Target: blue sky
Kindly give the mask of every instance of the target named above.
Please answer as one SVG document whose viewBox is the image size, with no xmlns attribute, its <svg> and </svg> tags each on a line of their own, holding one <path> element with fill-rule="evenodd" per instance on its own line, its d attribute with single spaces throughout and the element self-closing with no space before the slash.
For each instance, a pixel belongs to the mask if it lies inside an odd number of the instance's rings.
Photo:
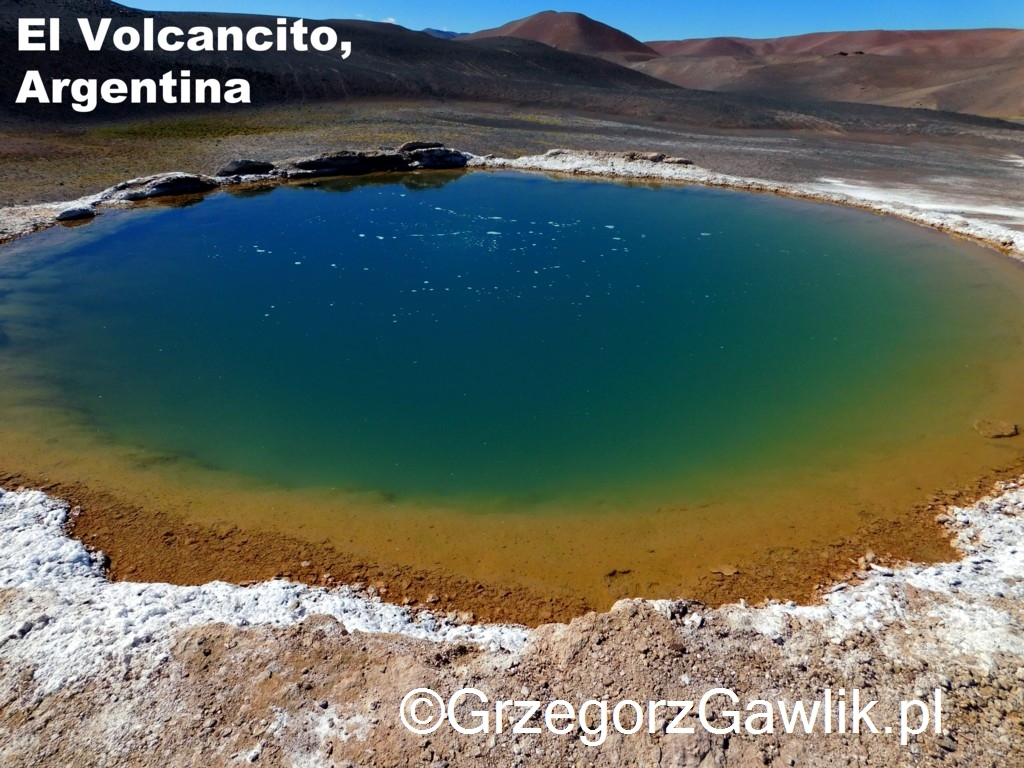
<svg viewBox="0 0 1024 768">
<path fill-rule="evenodd" d="M 428 27 L 465 32 L 488 28 L 544 10 L 577 11 L 618 28 L 642 40 L 673 39 L 715 36 L 772 37 L 810 32 L 861 29 L 946 29 L 992 27 L 1024 27 L 1024 0 L 982 0 L 973 3 L 962 0 L 855 0 L 836 4 L 827 0 L 734 0 L 726 3 L 651 0 L 641 3 L 624 3 L 619 0 L 579 0 L 568 6 L 550 6 L 524 0 L 496 3 L 465 0 L 426 2 L 419 0 L 120 0 L 124 4 L 148 10 L 199 10 L 299 16 L 311 19 L 334 18 L 360 18 L 378 21 L 388 20 L 416 30 Z"/>
</svg>

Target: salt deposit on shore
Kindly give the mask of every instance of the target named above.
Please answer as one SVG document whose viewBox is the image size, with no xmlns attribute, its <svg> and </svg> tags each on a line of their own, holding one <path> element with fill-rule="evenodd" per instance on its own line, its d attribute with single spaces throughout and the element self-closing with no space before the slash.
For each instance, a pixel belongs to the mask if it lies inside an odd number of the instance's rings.
<svg viewBox="0 0 1024 768">
<path fill-rule="evenodd" d="M 195 587 L 125 582 L 111 583 L 104 577 L 100 558 L 63 534 L 68 506 L 37 491 L 0 492 L 0 589 L 14 589 L 0 615 L 0 645 L 7 661 L 34 670 L 33 676 L 44 694 L 110 667 L 118 668 L 134 662 L 155 666 L 166 656 L 172 631 L 197 625 L 222 622 L 241 627 L 257 625 L 283 626 L 316 614 L 335 618 L 350 632 L 394 633 L 440 642 L 469 641 L 494 649 L 519 649 L 527 633 L 518 627 L 456 625 L 425 613 L 414 617 L 406 610 L 357 593 L 344 586 L 328 590 L 276 579 L 246 588 L 217 582 Z"/>
<path fill-rule="evenodd" d="M 391 707 L 415 685 L 474 685 L 489 691 L 511 686 L 550 686 L 552 697 L 607 685 L 609 680 L 633 680 L 625 690 L 727 685 L 759 695 L 797 698 L 816 685 L 858 686 L 877 698 L 897 698 L 935 687 L 947 690 L 946 730 L 914 745 L 844 736 L 828 741 L 789 739 L 691 740 L 669 744 L 694 765 L 712 754 L 720 765 L 746 765 L 763 753 L 812 766 L 833 765 L 835 755 L 870 755 L 888 765 L 919 765 L 922 748 L 940 762 L 951 749 L 973 766 L 977 755 L 1022 748 L 1018 721 L 999 719 L 1014 709 L 1024 669 L 1024 487 L 1008 482 L 991 498 L 943 513 L 964 559 L 956 562 L 893 569 L 865 564 L 849 583 L 832 586 L 819 605 L 729 605 L 716 610 L 687 602 L 623 600 L 609 612 L 530 631 L 510 626 L 461 626 L 410 613 L 340 587 L 328 591 L 277 580 L 246 587 L 215 583 L 194 587 L 106 581 L 99 557 L 63 534 L 67 506 L 38 491 L 0 491 L 0 701 L 9 702 L 5 719 L 17 736 L 0 756 L 19 758 L 45 744 L 64 755 L 78 743 L 52 739 L 66 718 L 93 749 L 144 765 L 188 765 L 187 755 L 200 749 L 210 765 L 233 763 L 275 748 L 285 756 L 269 764 L 292 765 L 308 749 L 320 749 L 320 758 L 300 762 L 326 766 L 334 749 L 350 757 L 367 754 L 367 744 L 392 757 L 370 762 L 395 766 L 419 750 L 392 716 Z M 502 765 L 520 737 L 508 733 L 485 749 L 441 731 L 434 743 L 451 751 L 451 764 Z M 612 743 L 600 755 L 603 764 L 650 760 L 668 747 L 647 739 Z M 333 636 L 323 622 L 339 622 L 366 657 L 360 661 L 321 663 L 339 657 L 317 650 Z M 330 690 L 328 717 L 311 737 L 303 692 L 318 686 Z M 240 725 L 265 714 L 256 724 L 195 735 L 196 718 L 234 717 Z M 218 670 L 194 669 L 193 650 L 222 656 Z M 531 765 L 560 765 L 582 746 L 569 740 L 561 757 L 532 760 Z M 307 668 L 290 672 L 274 661 L 285 650 Z M 444 674 L 461 652 L 467 643 L 480 649 Z M 133 723 L 132 730 L 107 728 L 109 718 Z M 359 722 L 357 738 L 338 724 Z M 31 711 L 47 711 L 47 718 L 22 720 Z M 160 742 L 168 746 L 162 754 L 146 752 Z M 203 705 L 215 691 L 221 706 Z"/>
<path fill-rule="evenodd" d="M 0 589 L 8 590 L 0 619 L 0 645 L 7 663 L 33 670 L 33 678 L 44 693 L 108 669 L 135 663 L 156 667 L 166 657 L 172 632 L 194 626 L 221 622 L 239 627 L 262 625 L 286 626 L 318 614 L 335 618 L 350 632 L 390 633 L 437 642 L 471 642 L 492 650 L 519 652 L 529 640 L 529 631 L 515 626 L 454 624 L 426 614 L 418 615 L 342 586 L 327 590 L 279 580 L 243 587 L 217 582 L 195 587 L 107 581 L 100 556 L 64 534 L 68 506 L 38 491 L 0 491 Z M 817 606 L 771 603 L 764 607 L 726 606 L 717 611 L 730 625 L 760 633 L 799 655 L 802 643 L 824 641 L 840 644 L 852 633 L 871 632 L 892 639 L 884 645 L 896 656 L 914 655 L 939 661 L 954 655 L 970 655 L 982 666 L 995 654 L 1024 655 L 1024 487 L 1004 483 L 1001 494 L 964 508 L 952 508 L 940 518 L 951 528 L 963 560 L 929 566 L 908 564 L 896 570 L 868 564 L 853 583 L 833 586 Z M 671 611 L 671 601 L 652 601 L 656 610 Z"/>
<path fill-rule="evenodd" d="M 1006 225 L 1024 222 L 1024 211 L 1008 206 L 993 207 L 974 203 L 967 195 L 961 199 L 955 194 L 943 196 L 940 201 L 936 195 L 921 191 L 887 189 L 870 184 L 843 179 L 821 178 L 815 183 L 793 184 L 721 174 L 695 166 L 627 158 L 628 153 L 553 149 L 544 154 L 513 159 L 490 157 L 475 157 L 468 164 L 472 167 L 542 171 L 611 178 L 659 180 L 774 194 L 849 206 L 895 216 L 994 247 L 1024 261 L 1024 233 Z"/>
</svg>

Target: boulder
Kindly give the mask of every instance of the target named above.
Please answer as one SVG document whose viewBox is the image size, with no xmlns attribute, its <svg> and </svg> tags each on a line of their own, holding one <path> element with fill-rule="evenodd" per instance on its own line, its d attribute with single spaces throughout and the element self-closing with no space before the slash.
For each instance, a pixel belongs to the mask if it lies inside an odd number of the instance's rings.
<svg viewBox="0 0 1024 768">
<path fill-rule="evenodd" d="M 290 161 L 283 175 L 289 178 L 307 178 L 329 176 L 359 175 L 375 172 L 391 172 L 428 169 L 461 168 L 467 164 L 469 156 L 459 151 L 439 146 L 431 146 L 408 150 L 391 150 L 383 149 L 364 151 L 344 150 Z M 426 144 L 430 142 L 411 142 L 401 146 L 406 147 L 412 144 Z"/>
<path fill-rule="evenodd" d="M 293 164 L 297 169 L 322 173 L 353 174 L 369 172 L 370 167 L 361 153 L 349 151 L 342 151 L 334 153 L 296 160 Z"/>
<path fill-rule="evenodd" d="M 143 199 L 167 196 L 195 194 L 210 191 L 218 186 L 217 182 L 212 179 L 198 175 L 182 174 L 175 174 L 160 178 L 147 185 L 143 192 Z"/>
<path fill-rule="evenodd" d="M 94 218 L 97 214 L 90 206 L 72 206 L 61 211 L 56 217 L 56 221 L 61 222 L 80 221 Z"/>
<path fill-rule="evenodd" d="M 1016 424 L 1006 421 L 992 420 L 982 419 L 975 422 L 974 425 L 975 430 L 985 438 L 994 439 L 1012 437 L 1018 435 L 1018 428 Z"/>
<path fill-rule="evenodd" d="M 275 168 L 274 164 L 268 162 L 249 159 L 234 159 L 219 169 L 215 175 L 219 177 L 227 177 L 239 175 L 259 175 L 271 173 Z"/>
<path fill-rule="evenodd" d="M 410 141 L 399 146 L 397 151 L 405 153 L 412 152 L 416 150 L 426 149 L 443 148 L 444 144 L 440 142 L 424 141 Z"/>
<path fill-rule="evenodd" d="M 411 151 L 409 155 L 413 162 L 413 167 L 427 169 L 442 169 L 461 168 L 467 165 L 469 156 L 457 150 L 445 148 L 428 148 Z"/>
<path fill-rule="evenodd" d="M 373 171 L 398 171 L 411 169 L 411 159 L 405 154 L 401 152 L 379 150 L 377 151 L 370 151 L 363 153 L 363 157 Z"/>
<path fill-rule="evenodd" d="M 138 178 L 120 183 L 108 189 L 101 195 L 101 199 L 110 200 L 137 201 L 167 196 L 201 194 L 218 187 L 219 183 L 211 177 L 179 172 L 170 173 Z"/>
<path fill-rule="evenodd" d="M 342 151 L 298 159 L 291 162 L 291 168 L 284 174 L 290 178 L 306 178 L 328 176 L 361 175 L 372 171 L 374 167 L 364 158 L 364 153 L 342 150 Z"/>
</svg>

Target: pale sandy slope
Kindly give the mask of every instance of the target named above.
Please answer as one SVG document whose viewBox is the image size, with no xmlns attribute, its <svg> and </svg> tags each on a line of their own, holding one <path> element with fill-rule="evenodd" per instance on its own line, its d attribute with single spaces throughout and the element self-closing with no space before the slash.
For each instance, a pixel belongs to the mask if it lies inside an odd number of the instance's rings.
<svg viewBox="0 0 1024 768">
<path fill-rule="evenodd" d="M 1024 117 L 1024 30 L 1010 29 L 828 32 L 768 39 L 724 37 L 647 43 L 662 56 L 632 65 L 638 70 L 684 87 L 791 98 L 846 101 L 955 111 L 1014 119 Z"/>
</svg>

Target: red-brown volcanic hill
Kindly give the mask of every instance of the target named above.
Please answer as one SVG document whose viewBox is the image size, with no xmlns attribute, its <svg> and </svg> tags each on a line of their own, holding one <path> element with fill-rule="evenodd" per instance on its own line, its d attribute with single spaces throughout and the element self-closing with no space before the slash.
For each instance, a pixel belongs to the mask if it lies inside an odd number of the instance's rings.
<svg viewBox="0 0 1024 768">
<path fill-rule="evenodd" d="M 633 68 L 683 87 L 801 100 L 843 101 L 946 110 L 1013 119 L 1024 119 L 1024 29 L 980 29 L 976 30 L 830 32 L 760 40 L 728 37 L 654 42 L 647 44 L 663 56 L 634 64 Z"/>
<path fill-rule="evenodd" d="M 659 54 L 641 42 L 619 30 L 578 13 L 546 11 L 518 20 L 510 22 L 500 27 L 474 33 L 461 39 L 477 39 L 495 37 L 514 37 L 536 41 L 564 51 L 586 54 L 622 64 L 631 64 L 657 58 Z"/>
</svg>

